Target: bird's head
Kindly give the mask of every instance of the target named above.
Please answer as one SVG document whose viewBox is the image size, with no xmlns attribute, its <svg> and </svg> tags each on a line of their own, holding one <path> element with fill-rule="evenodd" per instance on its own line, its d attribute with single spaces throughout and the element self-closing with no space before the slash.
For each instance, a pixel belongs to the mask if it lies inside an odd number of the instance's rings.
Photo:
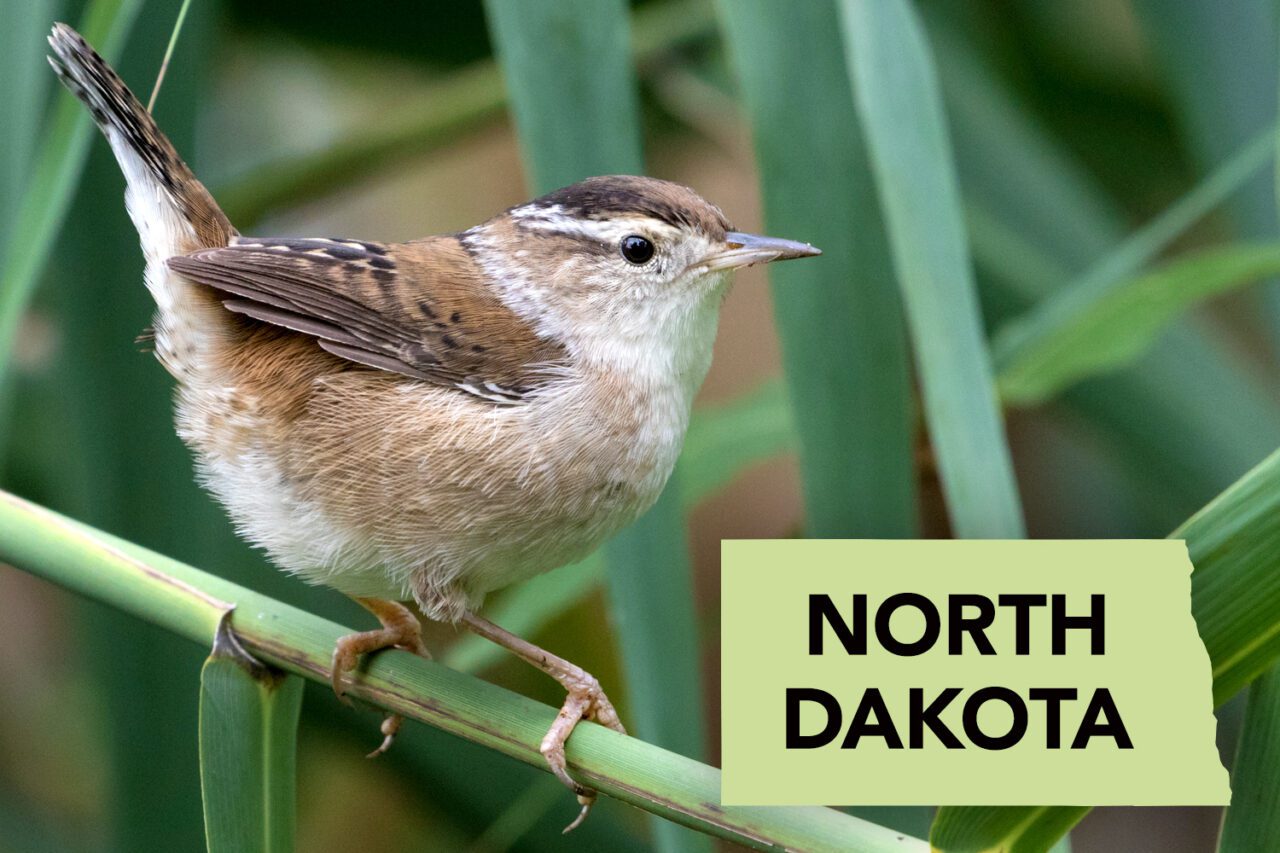
<svg viewBox="0 0 1280 853">
<path fill-rule="evenodd" d="M 662 180 L 628 175 L 590 178 L 514 208 L 464 234 L 462 238 L 505 302 L 543 334 L 563 342 L 569 350 L 586 359 L 620 362 L 619 366 L 640 362 L 653 363 L 657 369 L 687 370 L 683 362 L 709 352 L 721 299 L 731 270 L 753 264 L 818 255 L 821 251 L 807 244 L 734 231 L 720 209 L 687 187 Z M 662 364 L 668 354 L 676 363 Z"/>
</svg>

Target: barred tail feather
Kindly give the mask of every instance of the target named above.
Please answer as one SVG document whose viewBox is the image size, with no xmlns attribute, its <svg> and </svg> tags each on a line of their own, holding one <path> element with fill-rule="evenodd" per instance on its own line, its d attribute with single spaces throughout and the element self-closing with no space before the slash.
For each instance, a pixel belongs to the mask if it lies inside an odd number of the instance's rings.
<svg viewBox="0 0 1280 853">
<path fill-rule="evenodd" d="M 126 178 L 126 207 L 139 233 L 147 262 L 146 283 L 157 305 L 156 351 L 163 364 L 180 379 L 191 375 L 204 339 L 228 321 L 213 296 L 167 270 L 166 259 L 202 249 L 226 246 L 237 233 L 205 187 L 199 182 L 150 115 L 117 74 L 80 34 L 65 24 L 56 24 L 48 40 L 54 52 L 48 59 L 63 84 L 85 104 L 106 137 Z"/>
</svg>

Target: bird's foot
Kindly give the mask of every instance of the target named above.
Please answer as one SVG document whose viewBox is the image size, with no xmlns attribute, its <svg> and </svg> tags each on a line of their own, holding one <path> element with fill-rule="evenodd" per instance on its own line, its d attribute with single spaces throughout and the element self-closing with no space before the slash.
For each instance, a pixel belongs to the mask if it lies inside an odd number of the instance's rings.
<svg viewBox="0 0 1280 853">
<path fill-rule="evenodd" d="M 383 628 L 350 634 L 339 639 L 335 645 L 331 673 L 331 684 L 335 694 L 341 700 L 350 704 L 345 695 L 347 686 L 346 675 L 356 669 L 361 656 L 388 648 L 398 648 L 431 660 L 430 653 L 422 642 L 420 623 L 410 610 L 399 603 L 382 599 L 356 598 L 357 602 L 377 616 Z M 402 722 L 401 714 L 389 713 L 381 725 L 383 740 L 377 748 L 367 755 L 371 758 L 381 754 L 391 746 Z"/>
<path fill-rule="evenodd" d="M 576 795 L 581 808 L 580 812 L 562 832 L 567 833 L 578 827 L 587 816 L 597 797 L 597 792 L 575 781 L 567 772 L 565 745 L 580 719 L 589 719 L 623 734 L 627 734 L 612 704 L 601 688 L 597 679 L 576 666 L 569 665 L 571 671 L 550 673 L 567 689 L 567 696 L 557 717 L 541 742 L 540 751 L 554 775 Z"/>
<path fill-rule="evenodd" d="M 579 814 L 563 831 L 568 832 L 580 825 L 589 812 L 597 797 L 596 791 L 575 781 L 567 772 L 565 744 L 580 720 L 587 719 L 596 722 L 622 734 L 626 732 L 613 705 L 603 691 L 597 679 L 581 668 L 532 644 L 496 625 L 472 613 L 465 613 L 461 620 L 471 631 L 506 648 L 555 679 L 567 692 L 566 699 L 555 720 L 541 742 L 540 750 L 553 774 L 576 795 L 581 808 Z"/>
</svg>

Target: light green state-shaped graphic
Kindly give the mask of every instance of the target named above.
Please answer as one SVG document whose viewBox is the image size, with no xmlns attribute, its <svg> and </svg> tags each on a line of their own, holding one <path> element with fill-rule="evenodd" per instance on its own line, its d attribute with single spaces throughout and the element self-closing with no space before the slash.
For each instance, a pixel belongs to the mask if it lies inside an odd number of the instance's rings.
<svg viewBox="0 0 1280 853">
<path fill-rule="evenodd" d="M 1184 542 L 1164 540 L 984 541 L 758 540 L 723 543 L 722 689 L 724 804 L 937 805 L 1220 805 L 1230 801 L 1228 777 L 1215 748 L 1209 661 L 1190 613 L 1190 563 Z M 849 655 L 825 622 L 823 655 L 809 655 L 809 595 L 825 593 L 848 620 L 854 593 L 867 595 L 868 625 L 873 627 L 877 604 L 903 591 L 924 594 L 941 613 L 941 638 L 928 652 L 909 657 L 890 654 L 870 632 L 866 655 Z M 1089 630 L 1068 630 L 1065 655 L 1052 655 L 1050 607 L 1029 610 L 1029 655 L 1015 654 L 1015 610 L 999 606 L 986 635 L 997 653 L 981 656 L 967 635 L 960 656 L 948 654 L 948 596 L 963 593 L 997 598 L 1003 594 L 1064 595 L 1067 616 L 1088 614 L 1093 594 L 1105 595 L 1105 655 L 1092 655 Z M 927 701 L 951 686 L 962 691 L 939 716 L 966 746 L 950 750 L 926 729 L 922 748 L 889 749 L 882 737 L 863 738 L 855 748 L 839 748 L 866 688 L 878 688 L 905 745 L 909 745 L 908 690 L 922 687 Z M 1001 750 L 978 749 L 964 734 L 961 709 L 975 689 L 991 686 L 1007 687 L 1022 697 L 1029 711 L 1027 732 L 1016 744 Z M 831 744 L 814 749 L 786 749 L 786 688 L 818 688 L 836 696 L 844 719 Z M 1084 749 L 1069 748 L 1095 689 L 1108 689 L 1134 747 L 1122 750 L 1113 737 L 1094 737 Z M 1079 699 L 1061 704 L 1061 748 L 1047 749 L 1045 702 L 1027 700 L 1031 688 L 1077 688 Z M 916 608 L 902 607 L 889 622 L 894 635 L 906 643 L 922 636 L 924 620 Z M 1004 704 L 989 701 L 977 716 L 979 726 L 993 737 L 1008 731 L 1013 716 Z M 800 734 L 822 730 L 827 713 L 813 703 L 800 703 Z"/>
</svg>

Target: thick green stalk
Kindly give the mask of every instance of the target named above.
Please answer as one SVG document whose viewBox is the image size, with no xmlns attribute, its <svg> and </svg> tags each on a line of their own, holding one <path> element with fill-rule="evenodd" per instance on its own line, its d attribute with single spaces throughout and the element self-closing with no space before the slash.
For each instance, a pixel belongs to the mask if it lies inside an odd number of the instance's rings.
<svg viewBox="0 0 1280 853">
<path fill-rule="evenodd" d="M 750 117 L 765 209 L 765 229 L 772 234 L 811 242 L 825 251 L 822 258 L 769 268 L 774 305 L 799 447 L 808 536 L 909 538 L 918 532 L 913 454 L 913 404 L 900 298 L 895 285 L 885 234 L 846 75 L 836 12 L 832 2 L 789 2 L 785 0 L 725 0 L 717 5 L 744 104 Z"/>
<path fill-rule="evenodd" d="M 531 186 L 538 194 L 594 175 L 643 173 L 638 99 L 628 46 L 630 42 L 628 6 L 623 0 L 488 0 L 486 6 L 498 58 L 504 71 Z M 654 508 L 605 546 L 609 598 L 628 685 L 624 714 L 641 737 L 687 756 L 701 758 L 705 750 L 699 657 L 687 536 L 677 482 L 671 481 Z M 660 822 L 653 826 L 660 850 L 710 850 L 705 840 Z"/>
<path fill-rule="evenodd" d="M 243 646 L 259 660 L 327 685 L 333 645 L 348 629 L 74 521 L 0 491 L 0 560 L 208 647 L 228 606 L 235 606 L 230 625 Z M 823 807 L 719 807 L 720 771 L 649 744 L 584 722 L 568 744 L 569 765 L 575 774 L 608 795 L 687 826 L 756 849 L 786 848 L 819 851 L 924 851 L 923 843 Z M 557 712 L 550 707 L 406 653 L 390 652 L 374 656 L 351 686 L 351 695 L 485 746 L 536 767 L 546 769 L 538 744 Z"/>
</svg>

